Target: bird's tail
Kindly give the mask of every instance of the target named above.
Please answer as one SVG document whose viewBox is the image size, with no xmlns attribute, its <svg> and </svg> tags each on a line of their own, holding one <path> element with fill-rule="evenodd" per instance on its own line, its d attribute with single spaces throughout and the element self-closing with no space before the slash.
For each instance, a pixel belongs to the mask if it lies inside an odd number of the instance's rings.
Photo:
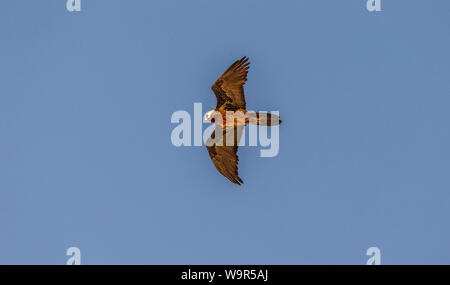
<svg viewBox="0 0 450 285">
<path fill-rule="evenodd" d="M 282 121 L 278 115 L 272 114 L 265 112 L 254 112 L 250 114 L 249 115 L 249 123 L 252 124 L 260 125 L 265 126 L 274 126 L 279 125 L 283 122 Z"/>
</svg>

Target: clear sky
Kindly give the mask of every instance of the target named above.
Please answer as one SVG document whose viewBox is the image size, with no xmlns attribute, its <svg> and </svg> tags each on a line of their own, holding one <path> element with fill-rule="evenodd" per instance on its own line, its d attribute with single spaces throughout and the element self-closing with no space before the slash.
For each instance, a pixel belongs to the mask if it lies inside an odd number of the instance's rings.
<svg viewBox="0 0 450 285">
<path fill-rule="evenodd" d="M 82 12 L 68 13 L 65 0 L 51 1 L 6 0 L 0 6 L 0 264 L 65 264 L 67 247 L 77 246 L 81 251 L 83 264 L 365 264 L 367 247 L 380 247 L 382 264 L 450 264 L 450 258 L 450 148 L 450 2 L 446 0 L 382 0 L 382 12 L 368 13 L 365 0 L 289 0 L 277 1 L 247 0 L 182 0 L 156 1 L 82 0 Z M 215 98 L 210 88 L 215 80 L 235 59 L 248 55 L 252 63 L 246 87 L 247 107 L 254 110 L 279 110 L 283 123 L 280 129 L 280 152 L 276 158 L 260 158 L 258 147 L 240 147 L 240 175 L 245 183 L 241 187 L 233 185 L 216 171 L 204 147 L 174 147 L 170 140 L 172 113 L 178 109 L 193 112 L 194 102 L 203 102 L 204 112 L 215 107 Z"/>
</svg>

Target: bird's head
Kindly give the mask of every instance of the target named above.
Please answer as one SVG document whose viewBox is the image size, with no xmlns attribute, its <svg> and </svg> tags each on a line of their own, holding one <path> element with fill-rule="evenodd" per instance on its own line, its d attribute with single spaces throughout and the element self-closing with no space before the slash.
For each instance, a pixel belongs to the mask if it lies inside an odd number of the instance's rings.
<svg viewBox="0 0 450 285">
<path fill-rule="evenodd" d="M 215 115 L 215 110 L 210 110 L 212 111 L 207 112 L 204 117 L 204 120 L 209 122 L 213 123 L 215 122 L 214 113 Z"/>
</svg>

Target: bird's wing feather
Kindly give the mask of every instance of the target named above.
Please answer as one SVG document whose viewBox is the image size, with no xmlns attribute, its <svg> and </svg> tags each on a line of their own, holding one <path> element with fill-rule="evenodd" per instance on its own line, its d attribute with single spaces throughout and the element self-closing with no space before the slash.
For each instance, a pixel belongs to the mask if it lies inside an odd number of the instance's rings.
<svg viewBox="0 0 450 285">
<path fill-rule="evenodd" d="M 238 163 L 239 159 L 237 155 L 238 146 L 243 132 L 243 126 L 221 128 L 223 127 L 216 125 L 216 127 L 210 138 L 207 140 L 206 145 L 210 158 L 218 171 L 232 182 L 239 185 L 243 183 L 242 179 L 238 176 Z"/>
<path fill-rule="evenodd" d="M 247 74 L 250 66 L 250 62 L 248 62 L 249 57 L 244 57 L 232 64 L 216 81 L 213 85 L 212 89 L 216 96 L 217 102 L 217 109 L 224 105 L 225 109 L 233 110 L 241 108 L 246 110 L 246 105 L 243 85 L 244 85 L 247 80 Z"/>
</svg>

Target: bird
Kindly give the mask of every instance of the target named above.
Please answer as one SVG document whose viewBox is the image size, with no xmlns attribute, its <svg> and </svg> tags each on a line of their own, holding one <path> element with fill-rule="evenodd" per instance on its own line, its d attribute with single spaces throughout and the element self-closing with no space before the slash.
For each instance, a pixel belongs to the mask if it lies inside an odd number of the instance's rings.
<svg viewBox="0 0 450 285">
<path fill-rule="evenodd" d="M 215 82 L 211 88 L 216 97 L 217 103 L 216 108 L 206 113 L 204 120 L 215 124 L 215 128 L 213 132 L 206 142 L 206 147 L 209 155 L 216 169 L 233 183 L 239 185 L 243 184 L 243 180 L 239 177 L 238 170 L 238 166 L 239 158 L 237 154 L 239 143 L 245 126 L 251 124 L 270 126 L 280 125 L 282 121 L 278 115 L 259 112 L 248 112 L 246 109 L 246 101 L 244 91 L 244 85 L 247 80 L 247 76 L 250 65 L 249 59 L 246 55 L 240 59 L 235 61 Z"/>
</svg>

